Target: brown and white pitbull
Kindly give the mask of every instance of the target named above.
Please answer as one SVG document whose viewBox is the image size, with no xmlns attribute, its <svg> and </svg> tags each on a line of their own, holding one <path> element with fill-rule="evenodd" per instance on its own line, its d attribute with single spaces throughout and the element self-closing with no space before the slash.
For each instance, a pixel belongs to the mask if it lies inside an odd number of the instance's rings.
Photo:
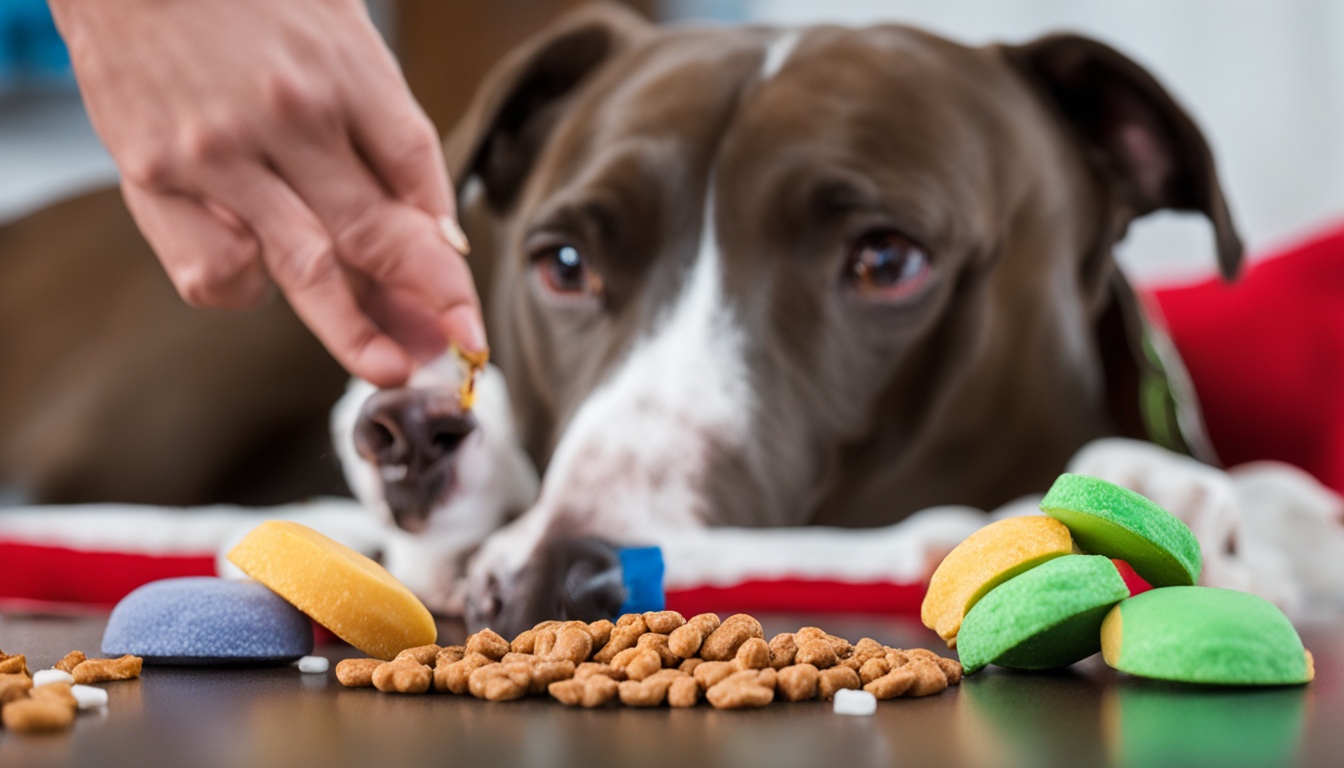
<svg viewBox="0 0 1344 768">
<path fill-rule="evenodd" d="M 452 374 L 389 394 L 356 384 L 335 414 L 336 440 L 357 495 L 404 525 L 445 541 L 440 607 L 466 606 L 471 622 L 510 632 L 542 618 L 584 617 L 613 610 L 622 598 L 609 544 L 654 543 L 683 531 L 794 528 L 795 557 L 833 529 L 887 525 L 927 506 L 965 504 L 987 509 L 1046 487 L 1080 445 L 1106 435 L 1144 435 L 1135 402 L 1143 356 L 1135 330 L 1134 299 L 1113 264 L 1112 249 L 1133 219 L 1161 208 L 1201 212 L 1212 222 L 1221 270 L 1232 277 L 1242 256 L 1207 145 L 1190 119 L 1144 69 L 1098 41 L 1063 34 L 1020 45 L 964 46 L 908 27 L 658 29 L 620 9 L 599 6 L 570 15 L 515 52 L 493 72 L 445 146 L 450 171 L 464 199 L 498 367 L 482 386 L 476 438 L 449 396 Z M 469 481 L 493 491 L 475 500 L 461 486 Z M 528 464 L 542 475 L 535 498 Z"/>
</svg>

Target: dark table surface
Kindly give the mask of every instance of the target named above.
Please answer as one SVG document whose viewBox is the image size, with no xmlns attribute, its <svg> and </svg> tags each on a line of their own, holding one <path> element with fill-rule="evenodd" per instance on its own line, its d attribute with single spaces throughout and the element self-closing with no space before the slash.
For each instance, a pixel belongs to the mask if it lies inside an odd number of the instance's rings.
<svg viewBox="0 0 1344 768">
<path fill-rule="evenodd" d="M 0 765 L 176 766 L 501 765 L 637 765 L 908 766 L 1344 766 L 1344 624 L 1301 628 L 1304 640 L 1316 657 L 1317 680 L 1310 686 L 1256 690 L 1194 688 L 1140 680 L 1113 673 L 1096 656 L 1058 674 L 1014 673 L 992 667 L 938 696 L 880 702 L 875 717 L 835 716 L 829 703 L 774 704 L 759 711 L 716 711 L 705 704 L 689 710 L 569 709 L 544 697 L 500 704 L 451 695 L 397 696 L 342 688 L 332 674 L 303 674 L 293 667 L 250 669 L 147 667 L 140 680 L 105 684 L 111 699 L 105 712 L 82 713 L 67 733 L 36 736 L 0 731 Z M 97 652 L 104 622 L 102 617 L 63 618 L 0 616 L 0 650 L 28 655 L 31 669 L 48 667 L 71 649 Z M 826 616 L 763 616 L 767 634 L 815 624 L 853 640 L 865 635 L 896 646 L 942 648 L 936 637 L 913 621 Z M 344 646 L 320 646 L 315 652 L 335 660 L 358 653 Z M 462 642 L 461 625 L 444 624 L 440 641 Z"/>
</svg>

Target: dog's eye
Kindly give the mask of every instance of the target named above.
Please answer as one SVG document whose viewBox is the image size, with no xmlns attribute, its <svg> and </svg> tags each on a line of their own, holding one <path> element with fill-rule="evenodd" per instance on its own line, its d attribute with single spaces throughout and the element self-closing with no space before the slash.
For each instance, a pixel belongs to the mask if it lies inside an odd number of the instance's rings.
<svg viewBox="0 0 1344 768">
<path fill-rule="evenodd" d="M 862 297 L 883 300 L 897 300 L 911 296 L 926 283 L 929 273 L 929 257 L 923 248 L 905 236 L 895 231 L 880 231 L 865 235 L 855 242 L 848 256 L 843 277 L 844 281 Z"/>
<path fill-rule="evenodd" d="M 534 254 L 533 261 L 543 287 L 553 293 L 568 296 L 599 296 L 602 288 L 601 278 L 587 266 L 579 250 L 571 245 L 558 245 L 546 248 Z"/>
</svg>

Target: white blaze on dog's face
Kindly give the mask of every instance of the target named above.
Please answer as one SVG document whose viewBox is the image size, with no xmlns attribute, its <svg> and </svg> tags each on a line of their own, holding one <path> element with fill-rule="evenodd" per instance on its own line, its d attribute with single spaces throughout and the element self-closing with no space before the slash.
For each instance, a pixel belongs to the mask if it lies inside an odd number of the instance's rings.
<svg viewBox="0 0 1344 768">
<path fill-rule="evenodd" d="M 550 461 L 537 507 L 617 538 L 639 538 L 641 531 L 660 526 L 683 527 L 712 523 L 705 493 L 706 477 L 716 456 L 738 452 L 750 438 L 752 417 L 756 404 L 744 356 L 746 349 L 743 331 L 722 288 L 722 262 L 716 241 L 712 202 L 706 208 L 697 255 L 681 281 L 679 294 L 612 368 L 606 379 L 582 401 L 563 431 Z"/>
</svg>

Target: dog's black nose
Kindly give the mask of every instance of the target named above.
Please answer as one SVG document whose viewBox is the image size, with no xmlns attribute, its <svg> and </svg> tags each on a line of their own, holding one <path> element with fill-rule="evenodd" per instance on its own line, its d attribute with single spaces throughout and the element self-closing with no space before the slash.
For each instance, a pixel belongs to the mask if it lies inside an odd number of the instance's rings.
<svg viewBox="0 0 1344 768">
<path fill-rule="evenodd" d="M 403 388 L 377 391 L 363 405 L 354 430 L 355 446 L 360 455 L 378 468 L 383 482 L 385 497 L 398 525 L 413 532 L 422 528 L 433 505 L 451 480 L 453 459 L 459 447 L 477 425 L 472 413 L 462 411 L 455 393 L 424 389 Z"/>
<path fill-rule="evenodd" d="M 469 413 L 463 413 L 454 398 L 431 390 L 407 389 L 392 389 L 377 392 L 366 401 L 359 416 L 355 430 L 356 447 L 363 457 L 381 467 L 405 466 L 415 468 L 434 464 L 457 450 L 463 440 L 475 428 L 475 418 Z"/>
</svg>

